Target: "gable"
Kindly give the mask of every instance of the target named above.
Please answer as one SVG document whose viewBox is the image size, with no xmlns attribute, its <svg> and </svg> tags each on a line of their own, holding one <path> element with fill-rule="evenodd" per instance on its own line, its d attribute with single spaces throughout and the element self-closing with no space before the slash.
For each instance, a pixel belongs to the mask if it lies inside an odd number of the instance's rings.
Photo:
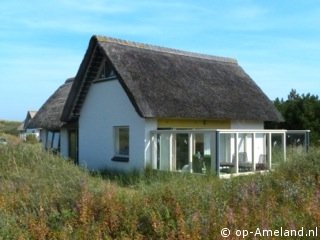
<svg viewBox="0 0 320 240">
<path fill-rule="evenodd" d="M 69 94 L 72 85 L 74 80 L 75 79 L 71 78 L 66 80 L 64 84 L 59 87 L 47 100 L 41 107 L 35 115 L 29 122 L 27 128 L 42 128 L 52 130 L 59 130 L 64 123 L 60 120 L 64 105 Z"/>
<path fill-rule="evenodd" d="M 120 83 L 139 115 L 145 118 L 169 118 L 188 119 L 247 120 L 270 121 L 282 121 L 281 116 L 268 98 L 249 76 L 244 71 L 235 60 L 168 49 L 107 38 L 93 37 L 90 42 L 89 47 L 76 78 L 76 83 L 72 90 L 73 95 L 68 98 L 68 108 L 65 107 L 63 116 L 67 121 L 78 116 L 88 88 L 97 74 L 101 61 L 106 59 L 116 74 Z"/>
</svg>

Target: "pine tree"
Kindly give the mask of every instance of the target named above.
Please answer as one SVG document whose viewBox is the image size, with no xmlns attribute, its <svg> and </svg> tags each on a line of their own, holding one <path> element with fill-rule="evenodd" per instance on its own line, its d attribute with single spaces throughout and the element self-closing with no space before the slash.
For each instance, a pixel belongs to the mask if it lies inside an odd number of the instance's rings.
<svg viewBox="0 0 320 240">
<path fill-rule="evenodd" d="M 320 144 L 320 100 L 317 95 L 305 94 L 299 95 L 295 89 L 292 89 L 287 98 L 287 100 L 276 98 L 274 104 L 278 110 L 283 116 L 286 122 L 278 123 L 270 123 L 266 124 L 266 128 L 282 128 L 292 130 L 303 129 L 307 129 L 311 130 L 311 144 Z"/>
</svg>

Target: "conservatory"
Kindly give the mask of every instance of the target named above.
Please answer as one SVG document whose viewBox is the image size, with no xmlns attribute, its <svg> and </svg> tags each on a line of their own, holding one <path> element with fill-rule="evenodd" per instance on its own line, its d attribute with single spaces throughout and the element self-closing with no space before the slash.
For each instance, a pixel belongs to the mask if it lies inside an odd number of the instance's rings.
<svg viewBox="0 0 320 240">
<path fill-rule="evenodd" d="M 184 172 L 203 174 L 210 172 L 221 176 L 227 176 L 252 173 L 259 171 L 265 171 L 273 169 L 282 162 L 286 161 L 287 151 L 308 151 L 310 130 L 249 130 L 221 129 L 189 130 L 157 130 L 151 132 L 152 168 L 158 170 Z"/>
</svg>

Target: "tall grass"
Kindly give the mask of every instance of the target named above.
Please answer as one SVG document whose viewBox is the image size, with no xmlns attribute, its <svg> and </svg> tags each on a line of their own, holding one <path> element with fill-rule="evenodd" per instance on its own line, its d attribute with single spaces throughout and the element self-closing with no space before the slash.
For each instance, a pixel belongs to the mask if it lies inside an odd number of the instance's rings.
<svg viewBox="0 0 320 240">
<path fill-rule="evenodd" d="M 196 176 L 188 174 L 165 173 L 148 170 L 143 174 L 135 173 L 128 175 L 92 174 L 76 166 L 49 153 L 43 152 L 39 146 L 21 144 L 17 146 L 0 146 L 0 239 L 220 239 L 220 230 L 224 227 L 228 227 L 232 230 L 245 229 L 253 231 L 257 228 L 277 229 L 281 227 L 289 229 L 313 228 L 320 224 L 320 183 L 319 179 L 320 167 L 320 151 L 315 148 L 307 154 L 293 155 L 287 163 L 283 164 L 276 170 L 267 174 L 259 174 L 222 180 L 212 176 Z"/>
<path fill-rule="evenodd" d="M 17 129 L 21 123 L 22 122 L 10 121 L 0 120 L 0 133 L 12 134 L 13 135 L 18 135 L 18 131 Z"/>
</svg>

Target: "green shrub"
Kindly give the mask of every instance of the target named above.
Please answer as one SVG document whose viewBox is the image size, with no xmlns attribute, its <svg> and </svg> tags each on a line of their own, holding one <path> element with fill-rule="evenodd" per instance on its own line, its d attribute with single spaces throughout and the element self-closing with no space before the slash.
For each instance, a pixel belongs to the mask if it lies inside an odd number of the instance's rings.
<svg viewBox="0 0 320 240">
<path fill-rule="evenodd" d="M 43 151 L 39 145 L 21 144 L 16 146 L 8 145 L 0 148 L 0 239 L 220 239 L 220 232 L 223 227 L 228 227 L 232 230 L 243 229 L 253 231 L 257 228 L 274 229 L 285 228 L 290 229 L 303 227 L 314 228 L 320 221 L 319 203 L 320 199 L 320 149 L 313 149 L 307 154 L 291 155 L 286 163 L 282 163 L 276 170 L 266 174 L 258 174 L 222 180 L 210 175 L 203 176 L 155 171 L 148 168 L 145 173 L 137 172 L 130 174 L 91 174 L 68 161 Z"/>
<path fill-rule="evenodd" d="M 18 135 L 18 131 L 17 129 L 21 123 L 22 122 L 8 121 L 0 120 L 0 132 L 17 136 Z"/>
</svg>

